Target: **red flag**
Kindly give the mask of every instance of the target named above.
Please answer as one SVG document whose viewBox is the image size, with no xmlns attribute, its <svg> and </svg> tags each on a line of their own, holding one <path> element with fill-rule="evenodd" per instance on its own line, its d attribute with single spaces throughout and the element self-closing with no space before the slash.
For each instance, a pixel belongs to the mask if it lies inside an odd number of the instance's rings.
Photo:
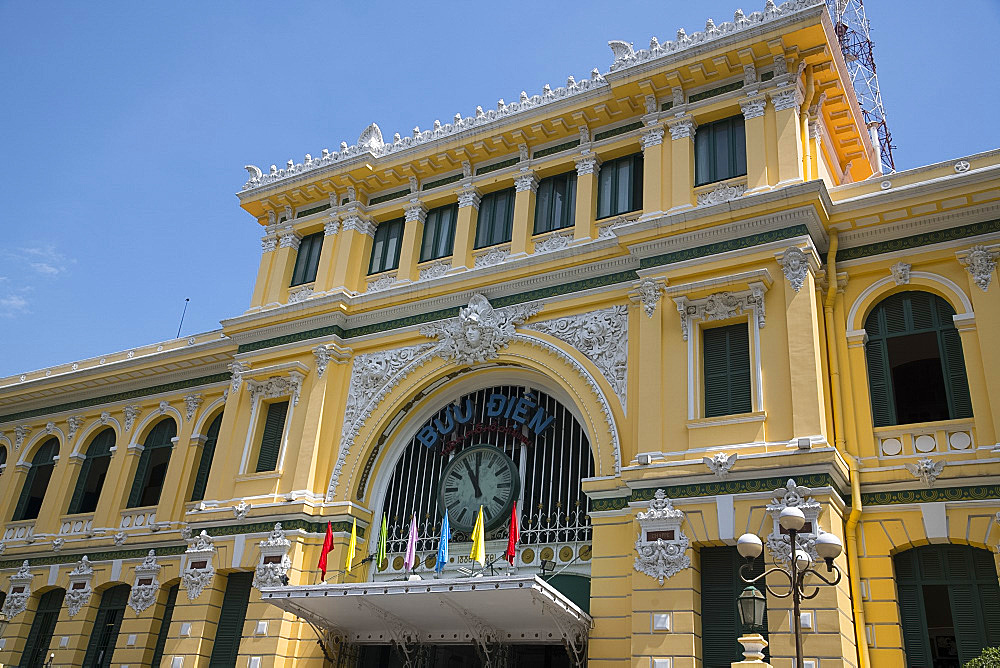
<svg viewBox="0 0 1000 668">
<path fill-rule="evenodd" d="M 328 554 L 333 550 L 333 536 L 331 523 L 328 521 L 326 532 L 318 563 L 318 567 L 322 573 L 321 578 L 325 580 L 327 569 L 327 560 Z"/>
<path fill-rule="evenodd" d="M 513 505 L 510 523 L 508 543 L 504 557 L 512 566 L 516 557 L 516 549 L 520 539 L 519 522 L 517 514 L 516 500 Z"/>
</svg>

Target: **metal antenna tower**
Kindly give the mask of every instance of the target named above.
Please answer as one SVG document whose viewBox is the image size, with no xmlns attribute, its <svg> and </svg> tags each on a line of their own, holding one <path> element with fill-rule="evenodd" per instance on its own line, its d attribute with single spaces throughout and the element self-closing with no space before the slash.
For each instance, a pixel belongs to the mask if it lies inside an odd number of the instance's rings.
<svg viewBox="0 0 1000 668">
<path fill-rule="evenodd" d="M 874 145 L 879 149 L 883 174 L 895 171 L 892 152 L 895 147 L 888 126 L 878 82 L 869 22 L 866 16 L 863 0 L 826 0 L 832 17 L 836 33 L 863 116 Z"/>
</svg>

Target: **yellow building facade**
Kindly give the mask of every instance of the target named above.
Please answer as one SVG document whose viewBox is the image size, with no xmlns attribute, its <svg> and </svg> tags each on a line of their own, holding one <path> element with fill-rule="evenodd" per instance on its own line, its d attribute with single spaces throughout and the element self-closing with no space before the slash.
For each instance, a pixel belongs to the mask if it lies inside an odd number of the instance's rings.
<svg viewBox="0 0 1000 668">
<path fill-rule="evenodd" d="M 999 329 L 1000 151 L 882 175 L 824 3 L 795 0 L 641 49 L 615 41 L 609 70 L 553 88 L 388 140 L 373 123 L 354 144 L 266 172 L 250 165 L 239 203 L 263 229 L 261 260 L 249 308 L 214 331 L 0 379 L 0 567 L 5 591 L 0 664 L 122 666 L 626 665 L 647 668 L 721 666 L 740 659 L 736 538 L 749 531 L 765 539 L 767 564 L 787 562 L 777 515 L 791 505 L 805 513 L 801 548 L 815 556 L 815 540 L 825 531 L 842 540 L 841 580 L 802 604 L 803 654 L 807 666 L 957 666 L 1000 640 L 996 551 L 1000 533 L 1000 353 L 987 332 Z M 791 603 L 769 594 L 766 633 L 773 665 L 792 665 Z M 489 569 L 468 560 L 473 519 L 484 508 Z M 502 560 L 514 501 L 522 539 L 512 565 Z M 434 573 L 444 508 L 453 529 L 449 559 Z M 334 535 L 325 585 L 317 567 L 328 525 Z M 418 532 L 416 568 L 403 566 L 411 522 Z M 347 544 L 356 525 L 357 557 L 346 570 Z M 387 559 L 376 556 L 384 533 Z"/>
</svg>

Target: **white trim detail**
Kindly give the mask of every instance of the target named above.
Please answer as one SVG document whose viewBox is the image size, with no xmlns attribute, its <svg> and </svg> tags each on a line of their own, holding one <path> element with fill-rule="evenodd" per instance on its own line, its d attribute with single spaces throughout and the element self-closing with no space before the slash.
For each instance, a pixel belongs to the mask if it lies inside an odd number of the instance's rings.
<svg viewBox="0 0 1000 668">
<path fill-rule="evenodd" d="M 870 285 L 861 292 L 853 303 L 849 311 L 846 324 L 849 330 L 858 330 L 863 329 L 864 323 L 856 323 L 855 321 L 862 306 L 870 296 L 888 286 L 896 287 L 895 279 L 891 275 L 883 278 Z M 929 272 L 919 271 L 910 271 L 911 286 L 913 279 L 922 279 L 942 285 L 959 297 L 964 313 L 973 313 L 972 303 L 965 291 L 961 289 L 958 285 L 949 279 L 940 275 Z"/>
</svg>

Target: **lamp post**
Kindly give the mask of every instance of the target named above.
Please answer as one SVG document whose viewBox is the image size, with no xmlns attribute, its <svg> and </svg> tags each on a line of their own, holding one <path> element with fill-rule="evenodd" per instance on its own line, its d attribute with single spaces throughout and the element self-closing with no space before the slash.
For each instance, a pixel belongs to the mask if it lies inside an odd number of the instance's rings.
<svg viewBox="0 0 1000 668">
<path fill-rule="evenodd" d="M 816 554 L 825 561 L 827 573 L 836 573 L 832 580 L 812 567 L 813 562 L 809 553 L 798 545 L 797 536 L 805 524 L 805 516 L 799 508 L 791 506 L 782 509 L 778 519 L 779 526 L 787 532 L 790 547 L 788 566 L 776 565 L 755 577 L 751 577 L 752 561 L 763 553 L 763 542 L 756 534 L 744 533 L 738 540 L 737 547 L 739 554 L 748 560 L 740 569 L 741 579 L 750 585 L 760 583 L 764 590 L 777 598 L 792 597 L 796 656 L 795 666 L 802 668 L 802 644 L 800 607 L 801 601 L 814 598 L 819 592 L 819 585 L 810 593 L 806 592 L 805 578 L 810 573 L 829 586 L 840 583 L 842 572 L 832 561 L 842 552 L 842 542 L 832 533 L 819 533 L 815 543 Z M 764 604 L 763 596 L 751 585 L 740 595 L 739 612 L 745 627 L 760 623 L 757 617 L 758 609 L 762 620 Z M 788 580 L 789 591 L 782 593 L 767 585 L 766 577 L 771 574 L 780 574 Z"/>
</svg>

